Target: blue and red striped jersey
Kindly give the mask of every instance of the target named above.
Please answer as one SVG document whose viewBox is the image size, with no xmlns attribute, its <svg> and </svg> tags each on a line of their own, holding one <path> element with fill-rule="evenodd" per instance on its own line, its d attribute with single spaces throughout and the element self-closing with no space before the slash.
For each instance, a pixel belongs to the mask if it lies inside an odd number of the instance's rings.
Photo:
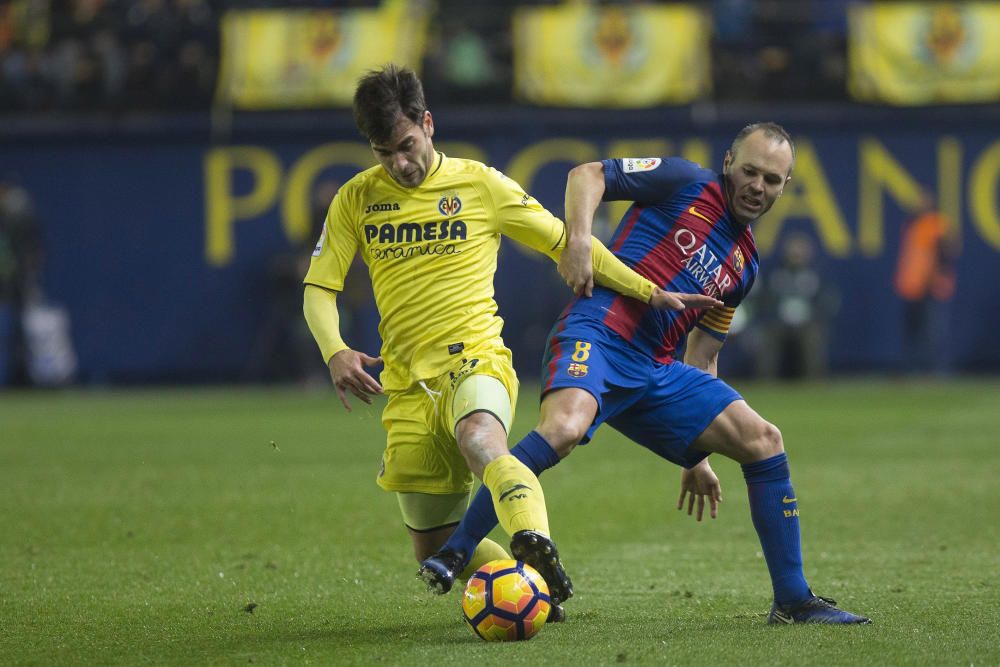
<svg viewBox="0 0 1000 667">
<path fill-rule="evenodd" d="M 651 357 L 662 363 L 670 363 L 677 347 L 695 325 L 723 341 L 733 310 L 749 293 L 760 265 L 754 239 L 749 227 L 733 220 L 726 207 L 723 176 L 683 159 L 674 158 L 612 159 L 603 161 L 605 184 L 604 200 L 629 200 L 633 202 L 619 224 L 609 244 L 613 253 L 637 272 L 667 291 L 708 294 L 723 301 L 727 308 L 721 312 L 690 309 L 679 312 L 659 310 L 605 288 L 595 286 L 592 298 L 575 298 L 563 313 L 583 315 L 600 321 Z"/>
</svg>

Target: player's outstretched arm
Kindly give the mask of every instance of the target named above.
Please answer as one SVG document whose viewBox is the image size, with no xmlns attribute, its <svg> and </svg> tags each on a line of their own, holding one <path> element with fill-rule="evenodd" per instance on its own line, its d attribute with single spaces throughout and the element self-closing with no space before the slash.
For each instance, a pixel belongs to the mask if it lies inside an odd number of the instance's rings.
<svg viewBox="0 0 1000 667">
<path fill-rule="evenodd" d="M 722 501 L 721 484 L 706 458 L 690 469 L 683 469 L 681 475 L 680 495 L 678 500 L 677 509 L 682 510 L 686 499 L 687 501 L 687 515 L 692 516 L 697 503 L 696 520 L 700 522 L 703 517 L 706 497 L 709 502 L 711 519 L 717 518 L 718 512 L 718 506 Z"/>
<path fill-rule="evenodd" d="M 567 188 L 567 223 L 560 221 L 528 195 L 513 181 L 501 178 L 487 179 L 486 183 L 496 204 L 496 216 L 499 232 L 528 247 L 547 255 L 559 264 L 560 272 L 577 294 L 589 296 L 595 283 L 648 304 L 655 287 L 653 283 L 630 268 L 590 233 L 593 215 L 604 190 L 602 163 L 587 163 L 571 170 Z"/>
<path fill-rule="evenodd" d="M 648 302 L 655 308 L 679 311 L 688 308 L 715 309 L 724 305 L 721 301 L 707 295 L 665 291 L 655 286 Z"/>
<path fill-rule="evenodd" d="M 655 286 L 651 281 L 637 273 L 616 256 L 598 239 L 591 237 L 592 279 L 598 284 L 613 290 L 623 295 L 648 303 L 657 309 L 682 310 L 688 308 L 715 309 L 723 306 L 722 301 L 703 294 L 693 294 L 665 291 Z M 563 252 L 563 256 L 570 249 L 566 248 Z"/>
</svg>

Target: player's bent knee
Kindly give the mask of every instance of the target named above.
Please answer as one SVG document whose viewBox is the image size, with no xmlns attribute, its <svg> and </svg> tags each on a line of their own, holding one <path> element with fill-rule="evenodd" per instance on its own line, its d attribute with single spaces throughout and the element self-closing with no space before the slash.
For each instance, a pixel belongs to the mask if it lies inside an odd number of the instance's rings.
<svg viewBox="0 0 1000 667">
<path fill-rule="evenodd" d="M 577 416 L 558 414 L 552 415 L 542 421 L 536 429 L 549 444 L 560 458 L 565 458 L 582 439 L 586 433 L 590 422 L 585 422 Z"/>
<path fill-rule="evenodd" d="M 593 422 L 597 409 L 597 403 L 593 396 L 584 390 L 567 388 L 553 391 L 545 396 L 542 405 L 540 422 L 536 429 L 546 440 L 560 458 L 566 457 L 584 437 Z"/>
<path fill-rule="evenodd" d="M 763 420 L 759 434 L 753 441 L 751 447 L 754 460 L 763 460 L 780 454 L 784 451 L 782 435 L 780 431 L 775 425 Z"/>
<path fill-rule="evenodd" d="M 477 476 L 481 478 L 483 468 L 494 459 L 508 453 L 506 433 L 502 424 L 495 416 L 487 412 L 477 412 L 464 418 L 456 425 L 456 438 L 459 449 L 463 455 L 469 467 Z"/>
</svg>

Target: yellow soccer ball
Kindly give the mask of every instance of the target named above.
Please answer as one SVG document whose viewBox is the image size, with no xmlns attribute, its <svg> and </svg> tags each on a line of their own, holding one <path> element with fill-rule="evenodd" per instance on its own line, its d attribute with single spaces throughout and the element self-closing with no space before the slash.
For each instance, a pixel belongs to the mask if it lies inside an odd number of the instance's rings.
<svg viewBox="0 0 1000 667">
<path fill-rule="evenodd" d="M 477 570 L 468 581 L 463 594 L 462 607 L 465 620 L 472 631 L 481 638 L 488 641 L 508 641 L 529 639 L 537 634 L 548 618 L 551 606 L 548 586 L 537 570 L 522 562 L 510 559 L 491 561 Z"/>
</svg>

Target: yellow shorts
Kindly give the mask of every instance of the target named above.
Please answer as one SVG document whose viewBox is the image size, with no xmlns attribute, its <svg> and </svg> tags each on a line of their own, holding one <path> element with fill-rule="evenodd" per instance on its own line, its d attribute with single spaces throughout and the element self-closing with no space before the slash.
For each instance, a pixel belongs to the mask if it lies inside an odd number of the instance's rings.
<svg viewBox="0 0 1000 667">
<path fill-rule="evenodd" d="M 456 525 L 460 522 L 469 504 L 471 497 L 471 493 L 443 494 L 407 493 L 396 493 L 398 502 L 404 523 L 408 528 L 417 532 L 427 532 Z"/>
<path fill-rule="evenodd" d="M 512 424 L 517 397 L 518 383 L 511 361 L 510 351 L 505 348 L 494 348 L 478 352 L 471 351 L 459 358 L 448 372 L 402 391 L 389 391 L 387 404 L 381 419 L 387 432 L 387 443 L 377 483 L 385 490 L 398 492 L 440 494 L 466 493 L 471 490 L 474 478 L 455 440 L 455 425 L 463 418 L 475 412 L 486 411 L 496 416 L 508 432 Z"/>
</svg>

